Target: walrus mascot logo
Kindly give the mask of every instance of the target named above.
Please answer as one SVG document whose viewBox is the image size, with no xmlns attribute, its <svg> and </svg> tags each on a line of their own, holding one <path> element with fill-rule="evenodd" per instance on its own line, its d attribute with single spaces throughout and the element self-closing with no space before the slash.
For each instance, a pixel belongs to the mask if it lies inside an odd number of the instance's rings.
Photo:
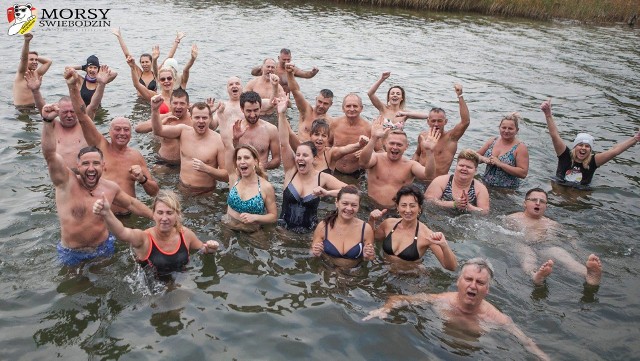
<svg viewBox="0 0 640 361">
<path fill-rule="evenodd" d="M 15 4 L 15 5 L 7 9 L 7 17 L 8 21 L 11 25 L 8 31 L 8 35 L 22 34 L 21 35 L 28 33 L 34 26 L 37 20 L 36 15 L 36 9 L 31 4 L 27 4 L 23 5 Z"/>
</svg>

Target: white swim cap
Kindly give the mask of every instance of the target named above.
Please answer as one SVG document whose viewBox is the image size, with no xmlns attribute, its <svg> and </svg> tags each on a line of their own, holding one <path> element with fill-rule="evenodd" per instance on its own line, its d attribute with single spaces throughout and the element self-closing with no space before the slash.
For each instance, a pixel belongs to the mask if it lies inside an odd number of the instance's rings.
<svg viewBox="0 0 640 361">
<path fill-rule="evenodd" d="M 595 147 L 594 146 L 594 138 L 590 134 L 584 133 L 579 133 L 576 137 L 573 143 L 572 148 L 575 148 L 577 145 L 585 143 L 590 145 L 591 148 Z"/>
</svg>

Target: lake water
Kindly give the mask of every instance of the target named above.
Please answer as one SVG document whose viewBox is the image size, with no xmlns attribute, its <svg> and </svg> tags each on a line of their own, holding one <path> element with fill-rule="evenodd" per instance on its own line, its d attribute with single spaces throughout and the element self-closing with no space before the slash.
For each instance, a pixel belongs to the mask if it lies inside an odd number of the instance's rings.
<svg viewBox="0 0 640 361">
<path fill-rule="evenodd" d="M 339 116 L 342 96 L 357 91 L 365 100 L 364 115 L 370 119 L 376 114 L 365 93 L 384 70 L 393 72 L 378 94 L 381 98 L 392 83 L 406 87 L 408 110 L 427 110 L 436 105 L 447 109 L 451 126 L 459 120 L 453 83 L 462 82 L 472 121 L 458 148 L 479 148 L 488 137 L 495 136 L 501 115 L 518 110 L 524 118 L 519 137 L 527 143 L 531 157 L 530 172 L 519 192 L 492 192 L 492 213 L 486 218 L 428 210 L 422 219 L 433 229 L 444 232 L 460 262 L 479 255 L 489 257 L 497 271 L 488 299 L 514 320 L 553 359 L 638 359 L 640 333 L 638 228 L 640 211 L 640 149 L 633 147 L 597 171 L 591 192 L 574 192 L 553 188 L 548 178 L 555 172 L 556 160 L 539 104 L 553 96 L 554 111 L 563 140 L 570 142 L 580 130 L 596 135 L 595 151 L 601 151 L 632 135 L 640 125 L 639 30 L 620 26 L 595 27 L 566 22 L 539 22 L 465 14 L 422 13 L 402 10 L 347 6 L 328 2 L 274 1 L 134 1 L 116 4 L 98 0 L 87 5 L 108 9 L 111 26 L 119 26 L 132 54 L 142 54 L 158 43 L 164 57 L 178 29 L 187 33 L 175 57 L 184 65 L 193 41 L 201 49 L 187 89 L 193 102 L 207 97 L 226 98 L 226 78 L 237 74 L 247 83 L 250 68 L 285 47 L 292 49 L 294 62 L 302 68 L 320 67 L 317 77 L 299 82 L 309 100 L 320 88 L 331 88 L 337 96 L 329 114 Z M 380 259 L 349 273 L 335 272 L 308 255 L 309 239 L 267 228 L 259 240 L 222 228 L 219 221 L 225 211 L 226 189 L 204 198 L 183 197 L 186 224 L 203 239 L 219 239 L 226 249 L 214 256 L 194 256 L 189 268 L 170 289 L 151 291 L 142 279 L 127 246 L 119 243 L 117 255 L 70 272 L 57 263 L 55 246 L 60 236 L 52 189 L 40 148 L 40 117 L 20 115 L 12 106 L 10 86 L 18 63 L 22 38 L 4 36 L 0 72 L 5 85 L 1 88 L 0 179 L 0 358 L 9 360 L 60 359 L 461 359 L 533 359 L 512 335 L 500 330 L 480 336 L 458 334 L 427 306 L 404 308 L 385 321 L 360 321 L 369 310 L 379 307 L 390 294 L 455 290 L 455 274 L 442 270 L 430 254 L 424 261 L 430 275 L 411 277 L 391 274 Z M 583 279 L 558 264 L 544 288 L 533 288 L 509 245 L 523 238 L 501 228 L 503 215 L 521 210 L 524 191 L 536 185 L 551 191 L 548 215 L 564 225 L 560 239 L 548 241 L 565 248 L 583 263 L 589 253 L 599 254 L 605 269 L 600 290 L 583 289 Z M 108 88 L 103 103 L 106 112 L 97 126 L 106 133 L 111 117 L 124 114 L 136 122 L 149 118 L 149 107 L 136 100 L 127 67 L 114 36 L 107 29 L 85 30 L 35 29 L 31 48 L 54 60 L 41 89 L 48 102 L 56 101 L 67 89 L 61 76 L 64 64 L 80 64 L 93 53 L 121 74 Z M 131 143 L 151 161 L 155 144 L 149 135 L 134 135 Z M 408 123 L 412 155 L 417 133 L 426 127 L 421 120 Z M 178 174 L 155 174 L 162 187 L 175 188 Z M 69 2 L 49 1 L 34 6 L 49 9 L 76 8 Z M 281 202 L 282 170 L 270 174 Z M 135 217 L 126 221 L 128 226 L 146 228 L 149 222 Z M 321 203 L 321 215 L 333 206 Z"/>
</svg>

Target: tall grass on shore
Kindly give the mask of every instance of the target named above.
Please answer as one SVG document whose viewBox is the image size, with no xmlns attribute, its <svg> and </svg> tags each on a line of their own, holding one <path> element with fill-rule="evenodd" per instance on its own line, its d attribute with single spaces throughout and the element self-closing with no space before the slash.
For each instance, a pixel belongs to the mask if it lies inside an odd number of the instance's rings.
<svg viewBox="0 0 640 361">
<path fill-rule="evenodd" d="M 572 19 L 582 21 L 603 23 L 616 22 L 625 22 L 630 25 L 634 25 L 640 13 L 640 0 L 334 0 L 338 2 L 365 4 L 377 6 L 387 6 L 400 7 L 423 10 L 444 11 L 462 11 L 475 12 L 492 15 L 512 16 L 546 20 L 554 18 Z"/>
</svg>

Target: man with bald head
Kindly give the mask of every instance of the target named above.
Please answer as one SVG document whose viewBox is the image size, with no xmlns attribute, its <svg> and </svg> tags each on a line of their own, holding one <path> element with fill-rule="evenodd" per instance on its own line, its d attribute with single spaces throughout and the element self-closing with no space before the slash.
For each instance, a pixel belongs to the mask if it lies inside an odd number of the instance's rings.
<svg viewBox="0 0 640 361">
<path fill-rule="evenodd" d="M 343 146 L 358 142 L 361 135 L 370 137 L 371 133 L 371 123 L 360 116 L 363 109 L 362 100 L 356 93 L 349 93 L 344 97 L 342 107 L 344 115 L 335 119 L 330 125 L 330 134 L 329 143 L 335 146 Z M 364 174 L 364 170 L 359 166 L 358 160 L 354 154 L 348 154 L 339 160 L 336 164 L 335 173 L 349 176 L 357 178 Z"/>
<path fill-rule="evenodd" d="M 247 91 L 254 91 L 259 94 L 262 99 L 267 99 L 272 100 L 286 95 L 283 88 L 280 84 L 280 77 L 275 74 L 276 63 L 271 57 L 264 60 L 262 67 L 262 75 L 254 78 L 248 82 L 244 90 Z M 275 110 L 275 108 L 270 106 L 269 108 L 261 108 L 261 115 L 272 114 Z"/>
<path fill-rule="evenodd" d="M 275 74 L 279 76 L 281 85 L 286 93 L 290 93 L 292 90 L 289 85 L 289 80 L 286 73 L 287 73 L 286 65 L 292 62 L 292 58 L 291 51 L 286 48 L 282 48 L 279 54 L 277 63 L 275 67 Z M 318 73 L 319 69 L 316 66 L 306 71 L 294 66 L 293 76 L 308 79 L 312 78 Z M 251 75 L 256 76 L 263 75 L 262 66 L 256 66 L 251 70 Z"/>
<path fill-rule="evenodd" d="M 159 190 L 158 185 L 149 172 L 146 162 L 140 152 L 128 146 L 131 136 L 131 122 L 125 117 L 116 117 L 111 122 L 109 132 L 111 141 L 107 140 L 100 132 L 87 114 L 87 110 L 81 97 L 77 81 L 79 76 L 76 71 L 71 68 L 66 68 L 64 74 L 68 87 L 73 107 L 88 145 L 98 147 L 104 153 L 104 178 L 115 182 L 128 195 L 135 198 L 135 186 L 136 182 L 140 184 L 148 195 L 155 196 Z M 101 66 L 97 77 L 98 87 L 104 87 L 112 72 L 107 66 Z M 116 215 L 125 216 L 131 213 L 128 209 L 116 207 L 112 209 Z"/>
</svg>

